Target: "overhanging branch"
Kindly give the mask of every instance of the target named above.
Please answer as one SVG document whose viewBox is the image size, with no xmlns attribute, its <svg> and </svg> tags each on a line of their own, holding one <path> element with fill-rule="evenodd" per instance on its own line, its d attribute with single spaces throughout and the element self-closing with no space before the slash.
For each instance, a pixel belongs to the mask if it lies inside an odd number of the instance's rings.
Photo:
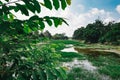
<svg viewBox="0 0 120 80">
<path fill-rule="evenodd" d="M 11 4 L 22 1 L 23 0 L 18 0 L 16 1 L 10 2 L 2 4 L 0 6 Z"/>
</svg>

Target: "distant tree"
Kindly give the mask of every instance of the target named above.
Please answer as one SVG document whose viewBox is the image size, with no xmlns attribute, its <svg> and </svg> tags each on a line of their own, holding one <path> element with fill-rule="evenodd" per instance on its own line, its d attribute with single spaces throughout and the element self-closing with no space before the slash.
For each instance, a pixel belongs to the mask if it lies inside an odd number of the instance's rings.
<svg viewBox="0 0 120 80">
<path fill-rule="evenodd" d="M 52 35 L 51 34 L 48 30 L 43 33 L 45 37 L 50 38 L 48 39 L 52 38 Z"/>
<path fill-rule="evenodd" d="M 120 39 L 120 23 L 113 23 L 111 26 L 110 24 L 110 28 L 109 31 L 101 38 L 105 41 L 103 42 L 114 43 L 112 42 L 118 43 Z M 109 26 L 109 25 L 108 24 L 108 26 Z"/>
<path fill-rule="evenodd" d="M 86 27 L 84 36 L 85 38 L 85 42 L 95 43 L 99 42 L 99 40 L 105 33 L 106 28 L 102 21 L 98 19 L 96 20 L 95 21 L 95 22 L 91 24 L 88 24 Z"/>
<path fill-rule="evenodd" d="M 47 38 L 51 39 L 52 37 L 51 33 L 47 30 L 48 31 L 42 32 L 38 35 L 40 36 L 38 37 Z"/>
<path fill-rule="evenodd" d="M 84 32 L 85 28 L 83 27 L 79 28 L 78 29 L 74 31 L 73 38 L 74 39 L 78 39 L 83 40 L 84 38 L 84 34 L 85 30 Z"/>
<path fill-rule="evenodd" d="M 100 33 L 97 31 L 93 29 L 88 30 L 90 29 L 86 29 L 84 35 L 85 39 L 84 37 L 86 43 L 97 43 L 99 39 Z"/>
<path fill-rule="evenodd" d="M 108 24 L 104 24 L 102 21 L 97 19 L 97 20 L 94 21 L 96 22 L 87 25 L 84 29 L 83 27 L 77 29 L 77 30 L 74 31 L 73 39 L 82 39 L 86 41 L 84 42 L 91 43 L 98 43 L 96 42 L 107 43 L 105 42 L 109 43 L 113 43 L 114 42 L 119 43 L 120 39 L 120 23 L 109 22 Z"/>
<path fill-rule="evenodd" d="M 53 38 L 54 39 L 68 39 L 67 35 L 66 37 L 65 34 L 66 33 L 58 34 L 58 33 L 54 35 Z"/>
</svg>

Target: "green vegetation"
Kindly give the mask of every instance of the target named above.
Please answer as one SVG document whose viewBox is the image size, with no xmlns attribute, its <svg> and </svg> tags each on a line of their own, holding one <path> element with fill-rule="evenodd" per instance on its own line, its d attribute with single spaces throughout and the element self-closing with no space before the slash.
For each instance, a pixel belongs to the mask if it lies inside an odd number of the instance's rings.
<svg viewBox="0 0 120 80">
<path fill-rule="evenodd" d="M 104 74 L 109 76 L 116 80 L 120 78 L 119 74 L 120 76 L 120 57 L 119 56 L 114 54 L 115 53 L 111 53 L 111 54 L 104 56 L 106 55 L 102 56 L 104 55 L 100 55 L 96 57 L 88 56 L 88 58 L 93 64 L 93 65 L 98 67 L 98 70 L 100 74 Z"/>
<path fill-rule="evenodd" d="M 77 41 L 71 40 L 52 40 L 48 43 L 51 44 L 53 47 L 54 45 L 55 50 L 56 48 L 56 53 L 61 55 L 61 58 L 59 58 L 60 61 L 65 62 L 71 61 L 75 58 L 81 59 L 85 59 L 85 57 L 84 57 L 82 56 L 84 55 L 73 52 L 62 52 L 61 50 L 67 47 L 65 46 L 70 44 L 74 45 L 77 45 L 84 44 Z"/>
<path fill-rule="evenodd" d="M 58 34 L 55 34 L 52 38 L 56 40 L 61 40 L 59 39 L 63 40 L 67 40 L 68 38 L 69 37 L 65 36 L 65 33 L 60 34 L 56 33 Z"/>
<path fill-rule="evenodd" d="M 44 7 L 50 10 L 54 9 L 57 10 L 60 8 L 64 10 L 67 6 L 71 4 L 71 0 L 45 0 L 41 1 L 37 0 L 18 0 L 11 2 L 11 0 L 4 0 L 0 1 L 0 80 L 81 80 L 79 79 L 88 80 L 94 80 L 101 79 L 99 75 L 106 75 L 110 77 L 110 79 L 120 79 L 120 59 L 118 55 L 118 54 L 102 51 L 98 51 L 96 50 L 102 48 L 101 50 L 108 48 L 111 49 L 111 47 L 107 46 L 104 47 L 104 45 L 99 47 L 95 45 L 87 45 L 82 42 L 74 40 L 65 40 L 68 39 L 65 35 L 66 34 L 57 34 L 53 36 L 53 39 L 66 39 L 64 40 L 52 40 L 52 38 L 51 34 L 47 31 L 44 33 L 39 35 L 37 30 L 43 30 L 47 24 L 50 26 L 55 25 L 53 26 L 57 27 L 63 23 L 67 24 L 68 25 L 66 21 L 63 18 L 59 17 L 51 17 L 46 15 L 46 16 L 39 17 L 37 14 L 41 13 L 42 7 Z M 119 44 L 120 38 L 120 23 L 110 23 L 106 25 L 101 21 L 97 20 L 96 19 L 95 23 L 86 25 L 86 28 L 81 28 L 74 33 L 74 39 L 81 39 L 88 43 L 95 43 L 99 42 L 104 43 L 110 43 Z M 89 60 L 96 68 L 97 66 L 97 75 L 81 67 L 75 68 L 74 67 L 69 71 L 66 73 L 65 71 L 66 67 L 64 67 L 59 63 L 66 63 L 71 61 L 75 59 L 82 60 Z M 21 20 L 16 17 L 12 12 L 12 11 L 17 12 L 21 12 L 22 15 L 28 16 L 31 18 L 27 19 Z M 61 50 L 71 46 L 66 46 L 69 45 L 73 45 L 73 46 L 78 53 L 72 52 L 62 52 Z M 33 12 L 33 16 L 29 16 L 31 11 L 32 14 Z M 116 46 L 114 49 L 118 50 L 119 49 L 120 51 L 120 48 L 116 49 Z M 113 49 L 114 45 L 112 48 Z"/>
<path fill-rule="evenodd" d="M 58 34 L 58 33 L 52 36 L 50 32 L 48 30 L 44 32 L 39 33 L 41 34 L 36 34 L 40 37 L 43 38 L 47 38 L 57 40 L 67 40 L 69 38 L 64 34 L 66 33 Z"/>
<path fill-rule="evenodd" d="M 81 68 L 73 68 L 68 75 L 68 79 L 66 80 L 81 80 L 79 79 L 86 80 L 100 80 L 100 79 L 97 74 L 93 73 L 91 73 L 91 72 Z"/>
<path fill-rule="evenodd" d="M 112 52 L 98 51 L 101 50 L 109 50 L 114 49 L 119 50 L 120 48 L 120 47 L 107 45 L 93 44 L 84 44 L 84 43 L 73 40 L 74 41 L 70 40 L 53 40 L 49 42 L 51 43 L 58 44 L 56 43 L 63 44 L 60 46 L 58 46 L 63 48 L 58 48 L 57 52 L 56 53 L 61 55 L 61 58 L 59 59 L 61 62 L 65 62 L 67 63 L 71 62 L 76 58 L 81 61 L 82 60 L 87 60 L 91 62 L 93 66 L 94 66 L 98 69 L 92 72 L 81 67 L 77 67 L 73 66 L 73 67 L 69 72 L 68 70 L 67 76 L 68 74 L 68 79 L 66 80 L 81 80 L 79 79 L 86 80 L 102 80 L 103 78 L 106 79 L 115 80 L 119 80 L 120 78 L 120 68 L 119 70 L 120 66 L 120 58 L 119 54 Z M 80 52 L 79 53 L 71 52 L 61 52 L 60 50 L 67 47 L 64 45 L 72 44 L 72 42 L 74 46 L 76 51 Z M 78 45 L 75 44 L 80 44 Z"/>
<path fill-rule="evenodd" d="M 52 40 L 52 43 L 58 44 L 59 43 L 64 44 L 68 45 L 66 44 L 71 44 L 75 46 L 80 45 L 85 45 L 83 43 L 75 40 Z"/>
<path fill-rule="evenodd" d="M 42 0 L 44 1 L 38 0 L 3 0 L 1 1 L 0 2 L 0 80 L 65 80 L 67 77 L 64 68 L 60 67 L 58 67 L 58 58 L 61 56 L 58 54 L 56 54 L 55 50 L 53 45 L 49 44 L 50 45 L 43 45 L 42 47 L 43 42 L 47 41 L 47 39 L 40 39 L 38 35 L 35 34 L 38 33 L 38 30 L 42 30 L 45 28 L 46 24 L 46 23 L 50 26 L 55 25 L 53 26 L 57 27 L 63 23 L 67 24 L 68 25 L 66 21 L 62 18 L 60 17 L 56 17 L 44 16 L 40 17 L 38 16 L 42 9 L 40 8 L 47 8 L 52 11 L 53 7 L 55 10 L 61 9 L 60 8 L 64 10 L 67 6 L 71 4 L 71 0 Z M 15 16 L 14 13 L 19 12 L 23 15 L 29 17 L 29 19 L 23 19 L 23 20 L 16 18 L 19 16 Z M 33 12 L 33 16 L 29 14 Z M 45 40 L 43 41 L 41 43 L 41 40 Z M 47 31 L 47 35 L 49 35 Z"/>
<path fill-rule="evenodd" d="M 75 58 L 79 58 L 77 59 L 81 60 L 85 59 L 84 55 L 73 52 L 59 52 L 57 53 L 61 55 L 60 61 L 66 62 L 70 62 L 71 61 Z"/>
<path fill-rule="evenodd" d="M 85 27 L 78 28 L 80 29 L 75 30 L 73 37 L 73 39 L 76 39 L 85 40 L 86 43 L 99 43 L 97 42 L 108 44 L 112 44 L 119 45 L 120 43 L 120 23 L 117 23 L 109 22 L 109 24 L 104 24 L 101 20 L 97 20 L 93 23 L 89 24 L 84 28 Z"/>
</svg>

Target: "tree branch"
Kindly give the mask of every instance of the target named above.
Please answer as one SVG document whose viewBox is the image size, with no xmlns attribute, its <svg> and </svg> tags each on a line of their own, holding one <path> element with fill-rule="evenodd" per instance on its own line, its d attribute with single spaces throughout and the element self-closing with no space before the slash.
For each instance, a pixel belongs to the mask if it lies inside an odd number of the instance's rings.
<svg viewBox="0 0 120 80">
<path fill-rule="evenodd" d="M 0 6 L 11 4 L 22 1 L 23 0 L 18 0 L 16 1 L 10 2 L 2 4 Z"/>
</svg>

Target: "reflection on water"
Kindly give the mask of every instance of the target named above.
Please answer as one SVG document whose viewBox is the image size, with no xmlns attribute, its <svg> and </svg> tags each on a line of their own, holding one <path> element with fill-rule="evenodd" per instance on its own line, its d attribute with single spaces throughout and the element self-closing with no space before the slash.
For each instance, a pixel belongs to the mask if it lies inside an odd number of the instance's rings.
<svg viewBox="0 0 120 80">
<path fill-rule="evenodd" d="M 108 55 L 113 55 L 115 57 L 119 57 L 120 55 L 118 53 L 110 51 L 111 50 L 107 51 L 109 50 L 100 50 L 89 48 L 74 48 L 77 52 L 81 53 L 86 54 L 93 57 L 97 57 L 101 55 L 107 56 Z"/>
<path fill-rule="evenodd" d="M 63 67 L 67 67 L 68 71 L 68 72 L 72 70 L 74 68 L 81 68 L 86 70 L 89 71 L 89 72 L 94 74 L 95 77 L 96 75 L 99 79 L 97 80 L 112 80 L 109 76 L 105 75 L 98 74 L 100 73 L 97 71 L 97 67 L 93 66 L 92 63 L 87 60 L 79 60 L 75 58 L 72 62 L 64 62 L 62 63 Z M 87 76 L 87 75 L 86 74 L 86 76 Z"/>
<path fill-rule="evenodd" d="M 91 64 L 92 63 L 87 60 L 79 60 L 75 58 L 72 62 L 63 62 L 63 66 L 69 68 L 67 69 L 77 68 L 75 67 L 80 67 L 89 71 L 93 71 L 96 70 L 96 67 Z M 67 48 L 65 48 L 62 50 L 60 51 L 65 52 L 74 52 L 78 53 L 78 52 L 71 43 L 70 45 L 66 45 Z"/>
<path fill-rule="evenodd" d="M 101 80 L 112 80 L 109 76 L 105 75 L 98 74 L 100 73 L 97 71 L 97 67 L 93 66 L 92 63 L 87 60 L 78 60 L 76 57 L 73 61 L 69 62 L 62 62 L 62 66 L 68 68 L 69 69 L 68 72 L 72 70 L 74 68 L 80 68 L 90 71 L 88 72 L 92 72 L 95 76 L 96 74 L 100 79 Z M 86 54 L 91 56 L 96 57 L 100 55 L 105 55 L 103 56 L 108 55 L 115 55 L 113 56 L 118 57 L 118 55 L 113 52 L 106 51 L 100 50 L 89 48 L 74 48 L 74 46 L 70 44 L 71 45 L 66 45 L 67 48 L 65 48 L 62 50 L 60 51 L 65 52 L 75 52 L 79 54 L 81 53 Z"/>
<path fill-rule="evenodd" d="M 64 48 L 64 49 L 60 51 L 65 52 L 74 52 L 78 53 L 79 52 L 75 50 L 73 45 L 71 44 L 65 46 L 68 48 Z"/>
<path fill-rule="evenodd" d="M 65 52 L 76 52 L 77 54 L 77 51 L 72 47 L 68 48 L 64 48 L 63 50 L 60 51 Z"/>
<path fill-rule="evenodd" d="M 70 44 L 66 45 L 66 47 L 74 47 L 74 45 L 73 44 Z"/>
<path fill-rule="evenodd" d="M 63 62 L 63 66 L 66 67 L 71 70 L 73 68 L 81 67 L 82 68 L 89 71 L 93 71 L 97 69 L 96 67 L 91 64 L 92 63 L 87 60 L 81 60 L 75 59 L 71 62 Z"/>
</svg>

